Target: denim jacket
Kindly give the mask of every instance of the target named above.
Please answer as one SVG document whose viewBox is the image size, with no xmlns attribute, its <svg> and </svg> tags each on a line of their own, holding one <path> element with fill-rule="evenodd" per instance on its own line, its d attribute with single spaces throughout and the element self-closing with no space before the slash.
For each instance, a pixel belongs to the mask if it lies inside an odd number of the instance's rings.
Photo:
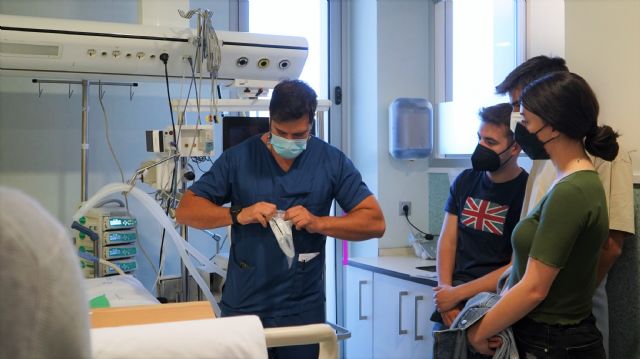
<svg viewBox="0 0 640 359">
<path fill-rule="evenodd" d="M 467 359 L 469 350 L 472 349 L 467 341 L 466 333 L 466 329 L 474 324 L 483 317 L 490 308 L 497 303 L 500 298 L 498 294 L 486 292 L 482 292 L 469 299 L 464 307 L 454 321 L 449 329 L 434 332 L 434 359 Z M 501 347 L 497 349 L 493 357 L 495 359 L 517 359 L 519 358 L 511 328 L 508 328 L 498 334 L 502 341 Z"/>
</svg>

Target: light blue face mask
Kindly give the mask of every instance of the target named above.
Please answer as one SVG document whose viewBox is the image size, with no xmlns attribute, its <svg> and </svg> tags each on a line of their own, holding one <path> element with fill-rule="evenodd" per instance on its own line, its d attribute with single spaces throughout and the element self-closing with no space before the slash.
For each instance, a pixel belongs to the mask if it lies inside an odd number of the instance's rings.
<svg viewBox="0 0 640 359">
<path fill-rule="evenodd" d="M 272 134 L 271 135 L 270 142 L 275 152 L 280 156 L 286 159 L 294 159 L 300 155 L 306 149 L 307 143 L 307 138 L 303 139 L 299 139 L 291 140 Z"/>
</svg>

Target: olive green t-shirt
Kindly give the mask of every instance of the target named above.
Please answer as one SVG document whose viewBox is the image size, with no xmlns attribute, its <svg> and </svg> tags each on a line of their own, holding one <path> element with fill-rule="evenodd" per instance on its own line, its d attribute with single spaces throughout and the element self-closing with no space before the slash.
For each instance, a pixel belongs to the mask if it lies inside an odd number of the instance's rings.
<svg viewBox="0 0 640 359">
<path fill-rule="evenodd" d="M 512 244 L 514 251 L 513 270 L 510 279 L 510 286 L 516 285 L 524 275 L 529 257 L 560 270 L 551 287 L 547 297 L 527 316 L 535 321 L 550 324 L 574 324 L 588 317 L 592 310 L 592 299 L 596 286 L 596 273 L 600 251 L 608 233 L 608 213 L 605 194 L 597 172 L 586 170 L 573 173 L 560 180 L 542 199 L 537 207 L 515 226 L 512 236 Z"/>
</svg>

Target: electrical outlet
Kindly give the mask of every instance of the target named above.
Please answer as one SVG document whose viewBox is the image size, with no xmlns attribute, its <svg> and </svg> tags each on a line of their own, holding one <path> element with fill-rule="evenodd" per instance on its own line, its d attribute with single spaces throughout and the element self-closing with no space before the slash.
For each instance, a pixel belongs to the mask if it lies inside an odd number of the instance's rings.
<svg viewBox="0 0 640 359">
<path fill-rule="evenodd" d="M 407 215 L 411 216 L 411 201 L 400 201 L 399 204 L 399 214 L 400 216 L 404 216 L 404 213 L 403 208 L 405 205 L 408 206 L 408 211 Z"/>
</svg>

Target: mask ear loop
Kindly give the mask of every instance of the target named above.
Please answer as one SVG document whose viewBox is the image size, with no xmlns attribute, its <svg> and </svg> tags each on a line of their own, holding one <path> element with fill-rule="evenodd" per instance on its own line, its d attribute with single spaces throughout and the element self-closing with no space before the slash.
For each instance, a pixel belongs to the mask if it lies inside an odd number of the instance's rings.
<svg viewBox="0 0 640 359">
<path fill-rule="evenodd" d="M 540 140 L 538 141 L 542 142 L 542 146 L 543 146 L 552 141 L 558 138 L 558 136 L 556 136 L 544 142 Z M 546 127 L 550 125 L 547 121 L 544 126 L 534 133 L 537 139 L 537 134 L 543 130 Z M 556 131 L 555 130 L 552 125 L 551 127 L 552 131 Z"/>
<path fill-rule="evenodd" d="M 510 143 L 507 148 L 498 154 L 498 156 L 499 156 L 506 152 L 513 147 L 516 143 L 515 139 Z M 501 167 L 508 162 L 513 158 L 513 155 L 506 160 L 500 164 L 500 168 Z"/>
<path fill-rule="evenodd" d="M 500 155 L 501 155 L 506 152 L 513 147 L 516 143 L 515 139 L 501 152 L 497 154 Z"/>
</svg>

